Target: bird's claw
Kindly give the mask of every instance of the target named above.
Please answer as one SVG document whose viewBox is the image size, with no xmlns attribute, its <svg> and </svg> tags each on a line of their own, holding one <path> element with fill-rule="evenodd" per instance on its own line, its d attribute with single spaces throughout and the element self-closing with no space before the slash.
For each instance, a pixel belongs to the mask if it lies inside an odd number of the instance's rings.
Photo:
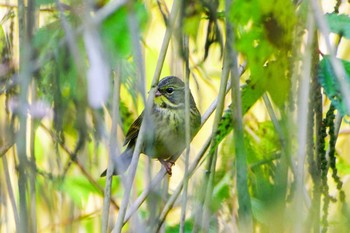
<svg viewBox="0 0 350 233">
<path fill-rule="evenodd" d="M 166 160 L 168 161 L 166 161 L 159 159 L 159 160 L 166 170 L 166 171 L 171 177 L 172 173 L 172 167 L 175 163 L 172 161 Z"/>
</svg>

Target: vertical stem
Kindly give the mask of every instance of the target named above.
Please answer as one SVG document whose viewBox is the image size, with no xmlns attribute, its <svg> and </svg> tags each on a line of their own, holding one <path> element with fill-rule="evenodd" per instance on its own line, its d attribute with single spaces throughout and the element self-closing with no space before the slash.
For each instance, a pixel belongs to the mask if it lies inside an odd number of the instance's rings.
<svg viewBox="0 0 350 233">
<path fill-rule="evenodd" d="M 190 73 L 189 64 L 189 43 L 188 36 L 183 35 L 183 47 L 185 63 L 185 80 L 184 78 L 185 84 L 185 134 L 186 143 L 185 158 L 185 166 L 184 181 L 182 199 L 182 204 L 180 222 L 180 233 L 184 233 L 185 231 L 186 210 L 188 194 L 188 179 L 189 181 L 188 172 L 190 147 L 190 106 L 189 97 L 190 99 L 189 80 Z"/>
<path fill-rule="evenodd" d="M 207 171 L 204 184 L 206 185 L 204 195 L 203 207 L 201 223 L 200 224 L 204 232 L 206 232 L 209 230 L 210 218 L 209 220 L 210 211 L 209 206 L 212 199 L 212 195 L 213 183 L 215 174 L 215 170 L 217 157 L 217 151 L 215 150 L 213 154 L 209 154 L 209 159 L 207 167 Z M 213 146 L 215 142 L 215 136 L 217 132 L 219 121 L 221 120 L 222 114 L 224 107 L 224 99 L 226 92 L 229 75 L 229 60 L 226 52 L 224 60 L 223 65 L 224 66 L 220 81 L 220 87 L 218 97 L 218 102 L 215 115 L 215 118 L 212 129 L 212 138 L 211 145 Z M 226 48 L 227 50 L 227 45 Z"/>
<path fill-rule="evenodd" d="M 250 197 L 248 189 L 248 174 L 246 154 L 244 143 L 243 128 L 241 95 L 240 86 L 240 78 L 237 61 L 237 56 L 235 52 L 233 47 L 235 40 L 234 34 L 232 28 L 232 26 L 228 20 L 226 20 L 226 25 L 227 41 L 232 43 L 227 43 L 228 47 L 228 56 L 230 57 L 231 79 L 232 91 L 231 89 L 232 99 L 232 108 L 234 131 L 234 140 L 236 160 L 236 172 L 237 188 L 239 209 L 238 210 L 238 217 L 240 232 L 253 232 L 253 218 L 252 214 Z M 231 6 L 231 0 L 225 0 L 225 7 L 227 13 Z M 233 109 L 234 105 L 236 109 Z"/>
<path fill-rule="evenodd" d="M 17 150 L 19 163 L 18 166 L 18 177 L 20 220 L 19 233 L 31 231 L 28 227 L 28 205 L 27 201 L 31 199 L 27 189 L 28 189 L 28 172 L 27 174 L 28 162 L 26 149 L 27 147 L 27 120 L 28 98 L 28 90 L 31 78 L 30 65 L 31 50 L 28 35 L 28 29 L 26 26 L 26 21 L 25 4 L 23 0 L 18 0 L 18 15 L 19 37 L 19 48 L 20 54 L 19 59 L 20 69 L 19 73 L 20 91 L 19 116 L 19 130 L 17 138 Z"/>
<path fill-rule="evenodd" d="M 120 79 L 119 74 L 116 74 L 114 78 L 113 98 L 112 115 L 112 126 L 109 138 L 109 156 L 105 188 L 104 195 L 104 199 L 102 215 L 102 233 L 107 233 L 108 231 L 109 210 L 111 193 L 112 177 L 113 169 L 114 171 L 113 157 L 116 157 L 119 153 L 119 149 L 117 143 L 117 120 L 119 117 L 119 110 L 120 94 L 119 89 L 120 91 Z"/>
<path fill-rule="evenodd" d="M 35 120 L 31 117 L 29 131 L 30 129 L 30 140 L 29 144 L 30 150 L 30 172 L 29 176 L 30 192 L 31 199 L 29 199 L 30 201 L 30 225 L 32 232 L 37 232 L 37 221 L 36 216 L 37 212 L 36 205 L 36 171 L 37 171 L 36 167 L 35 146 Z M 35 100 L 36 88 L 34 80 L 31 84 L 31 92 L 32 104 Z"/>
<path fill-rule="evenodd" d="M 37 232 L 36 206 L 36 162 L 34 146 L 35 141 L 35 133 L 34 129 L 35 125 L 34 119 L 32 119 L 28 122 L 30 125 L 30 139 L 29 143 L 30 153 L 30 170 L 28 170 L 29 174 L 30 194 L 29 193 L 28 199 L 30 202 L 30 221 L 28 227 L 31 232 Z M 31 43 L 34 31 L 36 27 L 35 6 L 35 0 L 28 0 L 27 3 L 27 26 L 26 24 L 27 29 L 28 45 Z M 34 102 L 36 97 L 36 93 L 35 82 L 30 81 L 32 77 L 28 76 L 28 91 L 31 83 L 31 93 L 32 103 Z M 28 46 L 29 54 L 28 56 L 31 61 L 32 55 L 31 46 Z M 29 75 L 31 75 L 31 71 L 29 71 Z"/>
<path fill-rule="evenodd" d="M 296 182 L 296 190 L 295 205 L 294 214 L 296 218 L 294 228 L 294 232 L 302 232 L 302 225 L 304 217 L 305 219 L 303 208 L 304 210 L 304 200 L 303 196 L 304 190 L 304 165 L 306 153 L 307 132 L 308 124 L 308 116 L 309 104 L 308 100 L 310 88 L 310 81 L 312 62 L 312 53 L 314 30 L 314 20 L 312 14 L 308 14 L 307 26 L 309 34 L 308 33 L 303 63 L 303 68 L 301 76 L 299 91 L 298 102 L 298 113 L 297 117 L 298 127 L 297 137 L 298 145 L 297 154 L 296 161 L 297 159 Z"/>
</svg>

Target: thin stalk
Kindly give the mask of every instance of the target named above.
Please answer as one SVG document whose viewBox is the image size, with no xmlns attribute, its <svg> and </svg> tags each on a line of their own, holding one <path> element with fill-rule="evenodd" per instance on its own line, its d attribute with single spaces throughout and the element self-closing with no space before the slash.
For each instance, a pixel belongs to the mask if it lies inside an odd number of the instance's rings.
<svg viewBox="0 0 350 233">
<path fill-rule="evenodd" d="M 309 172 L 313 182 L 313 190 L 311 204 L 309 214 L 306 225 L 305 224 L 305 229 L 313 229 L 313 232 L 320 232 L 320 171 L 317 166 L 318 144 L 317 146 L 318 136 L 317 120 L 316 113 L 318 112 L 318 108 L 321 107 L 322 108 L 322 97 L 320 91 L 320 86 L 318 80 L 318 67 L 319 59 L 317 30 L 316 32 L 316 28 L 312 33 L 314 33 L 314 38 L 312 52 L 312 66 L 311 70 L 312 74 L 309 98 L 310 104 L 310 110 L 308 114 L 308 133 L 307 152 L 309 168 Z M 322 109 L 321 113 L 322 116 Z"/>
<path fill-rule="evenodd" d="M 29 190 L 30 194 L 28 198 L 30 202 L 29 209 L 30 207 L 30 221 L 28 227 L 30 232 L 37 232 L 37 212 L 36 203 L 37 205 L 36 198 L 36 166 L 35 147 L 34 149 L 35 141 L 35 120 L 31 117 L 30 121 L 28 121 L 30 133 L 29 131 L 29 144 L 30 152 L 29 156 L 30 162 L 29 178 L 29 186 L 30 184 Z M 37 1 L 33 0 L 28 0 L 27 3 L 27 17 L 26 21 L 28 42 L 29 44 L 32 40 L 33 34 L 36 27 L 36 8 L 35 6 Z M 35 102 L 36 96 L 36 87 L 34 79 L 30 84 L 31 94 L 31 103 Z M 29 57 L 31 60 L 31 52 Z M 29 91 L 29 85 L 28 88 Z"/>
<path fill-rule="evenodd" d="M 47 128 L 44 124 L 41 123 L 40 126 L 43 129 L 50 135 L 54 143 L 55 144 L 59 145 L 66 153 L 69 157 L 70 158 L 72 158 L 74 156 L 74 152 L 73 152 L 66 146 L 62 140 L 58 139 L 56 134 L 51 130 Z M 86 171 L 86 170 L 83 166 L 79 161 L 77 158 L 74 162 L 78 167 L 82 173 L 95 188 L 102 194 L 104 193 L 104 191 L 102 187 L 97 183 L 95 179 L 91 176 L 90 172 Z M 110 199 L 110 201 L 115 208 L 118 209 L 119 209 L 119 207 L 116 202 L 112 199 Z"/>
<path fill-rule="evenodd" d="M 300 83 L 299 87 L 298 106 L 297 120 L 298 124 L 297 137 L 298 144 L 296 161 L 297 159 L 297 168 L 295 176 L 296 181 L 295 204 L 294 215 L 296 219 L 294 224 L 294 232 L 302 232 L 303 226 L 303 220 L 306 216 L 304 211 L 304 200 L 303 196 L 304 188 L 304 164 L 306 156 L 306 151 L 308 120 L 309 103 L 308 99 L 310 90 L 310 78 L 312 74 L 312 51 L 314 40 L 314 19 L 309 11 L 307 22 L 308 33 L 307 37 L 307 41 L 305 46 L 305 50 L 303 58 L 303 68 L 299 83 Z"/>
<path fill-rule="evenodd" d="M 158 219 L 157 220 L 157 216 L 159 216 L 160 212 L 164 207 L 164 200 L 166 200 L 167 199 L 169 194 L 168 195 L 169 186 L 170 176 L 166 176 L 164 180 L 163 178 L 163 184 L 161 188 L 161 195 L 162 199 L 159 206 L 161 208 L 157 209 L 157 215 L 155 216 L 153 216 L 153 224 L 156 224 Z M 165 224 L 162 224 L 158 232 L 156 233 L 166 233 L 166 228 Z M 153 225 L 150 229 L 154 228 L 154 226 Z"/>
<path fill-rule="evenodd" d="M 176 188 L 175 190 L 166 203 L 159 217 L 157 227 L 151 232 L 156 232 L 159 230 L 163 223 L 167 215 L 173 206 L 175 202 L 180 194 L 183 187 L 184 182 L 183 178 L 180 183 Z M 211 141 L 211 137 L 210 135 L 203 145 L 201 150 L 198 154 L 193 162 L 189 167 L 188 172 L 188 177 L 190 178 L 194 173 L 194 172 L 205 153 L 209 147 Z"/>
<path fill-rule="evenodd" d="M 205 190 L 204 195 L 203 206 L 200 206 L 200 209 L 205 208 L 200 212 L 200 223 L 196 224 L 196 226 L 201 226 L 203 231 L 203 232 L 207 232 L 209 228 L 210 218 L 209 220 L 210 210 L 209 211 L 210 204 L 210 200 L 212 200 L 213 183 L 215 174 L 215 170 L 217 157 L 217 151 L 215 150 L 214 154 L 210 154 L 207 166 L 207 171 L 204 180 L 203 184 L 205 185 Z M 224 66 L 220 81 L 220 85 L 218 97 L 218 102 L 217 106 L 213 125 L 212 130 L 212 140 L 211 144 L 213 145 L 216 132 L 217 132 L 219 121 L 221 120 L 222 114 L 224 107 L 224 99 L 226 92 L 229 74 L 229 64 L 228 60 L 227 53 L 225 53 L 225 57 L 223 66 Z"/>
<path fill-rule="evenodd" d="M 19 212 L 20 216 L 19 233 L 31 231 L 28 227 L 28 220 L 29 216 L 28 207 L 28 202 L 31 198 L 31 193 L 28 193 L 28 161 L 26 149 L 27 147 L 27 116 L 28 100 L 29 86 L 31 78 L 31 74 L 30 70 L 31 64 L 30 65 L 31 52 L 31 48 L 28 36 L 28 29 L 26 26 L 26 13 L 25 4 L 23 0 L 18 0 L 18 14 L 19 36 L 19 47 L 20 55 L 19 59 L 20 69 L 19 73 L 20 91 L 20 98 L 19 127 L 19 131 L 17 137 L 17 151 L 19 163 L 18 166 L 18 179 L 19 201 Z"/>
<path fill-rule="evenodd" d="M 36 176 L 37 174 L 36 169 L 37 171 L 36 167 L 35 142 L 35 119 L 31 118 L 29 122 L 30 126 L 30 137 L 29 143 L 30 151 L 30 168 L 29 180 L 31 197 L 30 202 L 30 226 L 32 230 L 32 232 L 37 232 L 37 220 L 36 216 L 37 212 L 36 203 L 37 205 L 36 198 Z M 31 99 L 32 97 L 31 103 L 35 102 L 36 90 L 36 86 L 34 80 L 31 85 Z"/>
<path fill-rule="evenodd" d="M 235 43 L 235 39 L 231 23 L 227 19 L 225 27 L 226 29 L 227 41 L 229 41 L 227 50 L 229 54 L 227 55 L 230 57 L 231 81 L 232 89 L 231 93 L 232 103 L 231 108 L 232 108 L 234 132 L 233 142 L 235 146 L 236 164 L 235 170 L 236 170 L 237 189 L 238 201 L 239 206 L 238 213 L 239 228 L 241 232 L 253 232 L 253 219 L 251 207 L 251 202 L 248 187 L 248 173 L 246 153 L 244 144 L 243 125 L 242 103 L 241 98 L 240 81 L 240 77 L 238 68 L 237 57 L 236 53 L 234 50 L 233 46 Z M 231 5 L 231 0 L 225 0 L 225 9 L 230 9 Z"/>
<path fill-rule="evenodd" d="M 16 226 L 16 232 L 19 232 L 20 226 L 20 222 L 19 215 L 14 194 L 11 182 L 10 175 L 8 167 L 8 164 L 6 156 L 3 156 L 2 158 L 4 173 L 5 179 L 7 186 L 7 191 L 10 201 L 13 212 L 15 224 Z"/>
<path fill-rule="evenodd" d="M 152 107 L 155 94 L 156 88 L 166 54 L 170 40 L 173 29 L 174 24 L 180 8 L 180 1 L 174 1 L 170 16 L 170 21 L 169 25 L 166 30 L 162 45 L 155 72 L 152 81 L 152 85 L 147 102 L 145 106 L 145 112 L 143 122 L 147 122 L 150 116 L 150 111 Z M 140 131 L 137 139 L 135 148 L 129 171 L 127 182 L 125 186 L 125 190 L 120 209 L 113 233 L 117 233 L 121 232 L 129 200 L 132 185 L 136 172 L 139 157 L 141 150 L 141 146 L 143 142 L 145 130 L 147 129 L 146 124 L 141 124 Z"/>
<path fill-rule="evenodd" d="M 152 189 L 161 182 L 165 175 L 167 174 L 165 169 L 163 166 L 161 169 L 153 179 L 143 191 L 136 200 L 129 208 L 125 216 L 123 224 L 125 224 L 138 209 L 145 200 Z"/>
<path fill-rule="evenodd" d="M 190 74 L 189 63 L 189 45 L 188 36 L 183 36 L 183 47 L 185 63 L 184 65 L 185 67 L 185 80 L 184 78 L 185 84 L 185 132 L 186 130 L 185 138 L 186 142 L 185 159 L 185 164 L 184 181 L 182 197 L 182 201 L 180 221 L 180 233 L 184 233 L 185 231 L 185 225 L 188 194 L 188 168 L 189 164 L 190 144 L 190 101 L 189 78 Z"/>
<path fill-rule="evenodd" d="M 269 115 L 272 122 L 277 133 L 279 137 L 280 142 L 283 149 L 284 150 L 285 150 L 284 145 L 285 147 L 285 137 L 283 133 L 282 129 L 276 115 L 269 97 L 265 92 L 263 95 L 263 100 Z"/>
<path fill-rule="evenodd" d="M 115 74 L 114 81 L 113 95 L 112 116 L 112 125 L 109 140 L 109 155 L 107 171 L 105 188 L 104 193 L 104 200 L 102 214 L 102 233 L 108 233 L 108 227 L 109 213 L 111 194 L 112 176 L 114 169 L 113 157 L 117 157 L 119 153 L 119 149 L 116 138 L 117 138 L 117 120 L 119 116 L 120 91 L 120 77 Z"/>
</svg>

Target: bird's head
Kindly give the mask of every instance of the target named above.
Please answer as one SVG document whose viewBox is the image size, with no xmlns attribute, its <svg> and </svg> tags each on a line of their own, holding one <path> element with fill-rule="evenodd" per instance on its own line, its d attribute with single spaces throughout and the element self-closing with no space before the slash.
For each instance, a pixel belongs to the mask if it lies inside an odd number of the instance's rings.
<svg viewBox="0 0 350 233">
<path fill-rule="evenodd" d="M 184 82 L 180 79 L 174 76 L 168 76 L 161 80 L 158 84 L 154 100 L 155 104 L 162 108 L 167 108 L 171 109 L 184 108 L 185 98 L 185 86 Z M 194 104 L 194 101 L 192 95 L 190 97 L 190 105 Z"/>
</svg>

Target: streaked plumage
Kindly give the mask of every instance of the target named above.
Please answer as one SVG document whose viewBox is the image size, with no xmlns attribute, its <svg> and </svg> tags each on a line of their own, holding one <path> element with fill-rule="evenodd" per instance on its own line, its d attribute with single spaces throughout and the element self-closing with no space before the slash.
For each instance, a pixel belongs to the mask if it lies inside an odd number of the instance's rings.
<svg viewBox="0 0 350 233">
<path fill-rule="evenodd" d="M 146 132 L 144 141 L 141 152 L 149 156 L 149 157 L 158 159 L 165 167 L 170 175 L 171 173 L 171 165 L 175 162 L 186 146 L 185 137 L 185 86 L 182 80 L 174 76 L 168 76 L 160 81 L 157 87 L 153 107 L 151 113 L 150 122 L 146 122 Z M 115 175 L 125 172 L 130 164 L 143 117 L 143 111 L 130 127 L 127 133 L 124 144 L 128 146 L 126 149 L 117 160 L 118 165 L 114 172 Z M 194 100 L 192 94 L 190 94 L 190 134 L 192 139 L 199 129 L 201 121 L 201 117 Z M 105 175 L 106 171 L 101 175 Z"/>
</svg>

